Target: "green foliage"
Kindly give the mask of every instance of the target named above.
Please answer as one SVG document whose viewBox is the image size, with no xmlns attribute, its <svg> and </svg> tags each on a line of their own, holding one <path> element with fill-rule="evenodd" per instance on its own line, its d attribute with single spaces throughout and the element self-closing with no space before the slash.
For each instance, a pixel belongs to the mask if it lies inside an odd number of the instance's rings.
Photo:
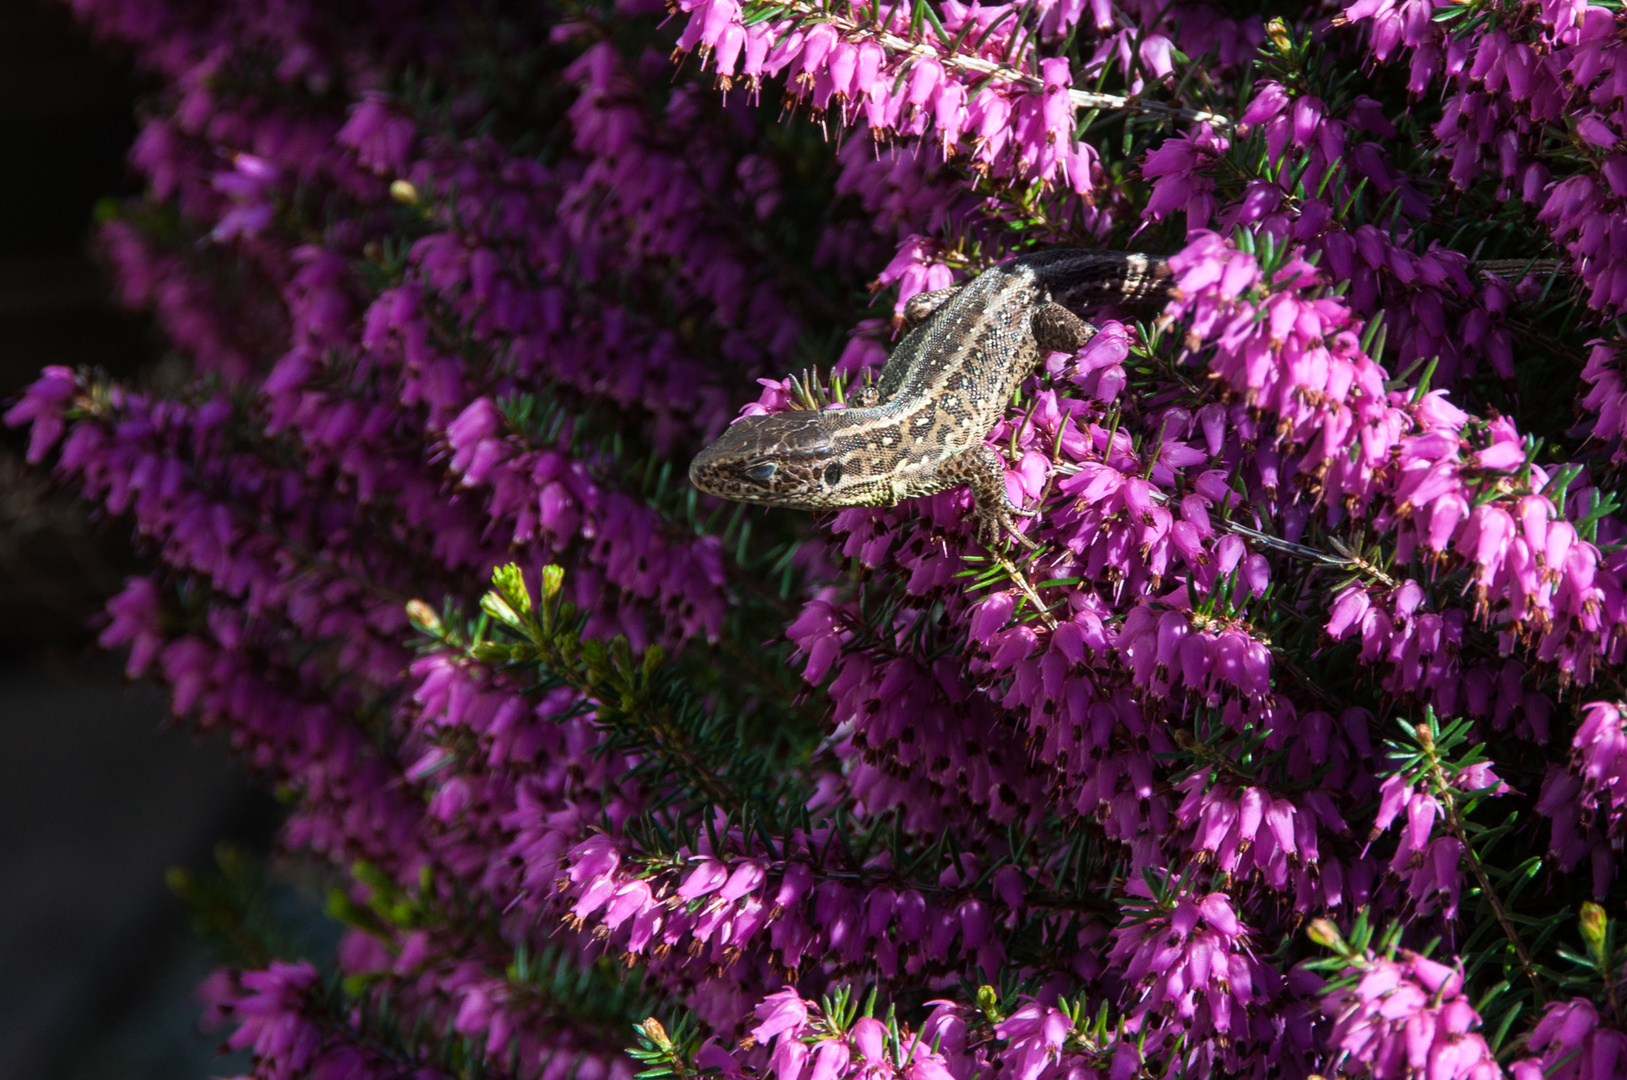
<svg viewBox="0 0 1627 1080">
<path fill-rule="evenodd" d="M 691 1064 L 701 1040 L 700 1024 L 692 1014 L 683 1011 L 673 1020 L 670 1033 L 664 1025 L 652 1015 L 634 1026 L 636 1045 L 627 1052 L 642 1068 L 635 1074 L 636 1080 L 661 1080 L 670 1077 L 686 1080 L 702 1072 Z"/>
<path fill-rule="evenodd" d="M 1609 919 L 1603 908 L 1592 901 L 1586 901 L 1580 906 L 1577 925 L 1586 950 L 1581 955 L 1566 947 L 1557 948 L 1558 956 L 1572 965 L 1572 970 L 1562 977 L 1560 984 L 1566 992 L 1591 998 L 1610 1019 L 1619 1024 L 1627 1020 L 1627 1013 L 1623 1012 L 1623 984 L 1627 979 L 1627 944 L 1618 944 L 1619 920 Z"/>
<path fill-rule="evenodd" d="M 453 648 L 502 675 L 521 679 L 536 692 L 568 685 L 591 704 L 594 721 L 608 734 L 600 752 L 626 754 L 632 762 L 632 775 L 646 780 L 657 796 L 648 827 L 664 832 L 672 823 L 656 825 L 655 812 L 680 805 L 691 815 L 704 816 L 703 808 L 720 807 L 733 818 L 754 824 L 757 835 L 781 834 L 788 829 L 784 808 L 804 806 L 812 796 L 784 749 L 739 739 L 736 718 L 708 709 L 669 667 L 665 648 L 654 644 L 636 657 L 624 636 L 607 643 L 582 637 L 586 617 L 562 597 L 563 568 L 551 565 L 540 572 L 536 604 L 519 566 L 511 564 L 494 570 L 494 589 L 480 601 L 484 617 L 458 633 L 439 617 L 426 618 L 424 605 L 411 609 L 431 647 Z M 694 794 L 702 797 L 702 805 L 687 802 Z"/>
<path fill-rule="evenodd" d="M 237 844 L 221 843 L 214 849 L 215 869 L 203 873 L 175 866 L 165 874 L 169 889 L 192 909 L 195 932 L 213 947 L 220 961 L 248 967 L 262 967 L 274 960 L 325 954 L 331 947 L 313 925 L 306 905 L 300 903 L 293 888 L 268 876 L 263 860 Z"/>
</svg>

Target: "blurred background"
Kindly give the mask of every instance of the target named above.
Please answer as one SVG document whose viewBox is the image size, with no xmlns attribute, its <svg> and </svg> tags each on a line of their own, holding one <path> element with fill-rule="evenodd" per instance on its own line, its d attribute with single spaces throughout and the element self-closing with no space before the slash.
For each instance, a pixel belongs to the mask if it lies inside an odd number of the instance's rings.
<svg viewBox="0 0 1627 1080">
<path fill-rule="evenodd" d="M 263 854 L 277 822 L 276 804 L 230 765 L 223 749 L 165 724 L 164 701 L 157 691 L 124 683 L 119 658 L 98 655 L 93 618 L 136 559 L 122 525 L 100 526 L 85 510 L 21 468 L 22 441 L 9 431 L 0 437 L 0 733 L 0 969 L 0 1080 L 202 1077 L 240 1072 L 247 1058 L 218 1060 L 214 1038 L 198 1031 L 193 989 L 214 963 L 208 947 L 191 931 L 189 910 L 165 884 L 172 867 L 207 873 L 220 843 Z M 0 0 L 0 289 L 0 396 L 9 400 L 46 365 L 93 365 L 121 375 L 158 360 L 155 337 L 141 320 L 117 311 L 90 248 L 92 219 L 98 201 L 133 191 L 124 158 L 133 136 L 141 84 L 121 57 L 89 42 L 61 5 L 43 0 Z"/>
</svg>

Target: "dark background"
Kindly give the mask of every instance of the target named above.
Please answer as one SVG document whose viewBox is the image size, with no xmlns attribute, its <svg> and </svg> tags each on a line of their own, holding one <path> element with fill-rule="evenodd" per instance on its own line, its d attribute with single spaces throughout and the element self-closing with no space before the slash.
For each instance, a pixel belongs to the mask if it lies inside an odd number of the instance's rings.
<svg viewBox="0 0 1627 1080">
<path fill-rule="evenodd" d="M 275 808 L 230 766 L 222 749 L 168 724 L 160 692 L 123 682 L 120 658 L 98 654 L 89 621 L 127 573 L 139 566 L 124 522 L 92 522 L 84 508 L 21 467 L 22 440 L 10 432 L 0 438 L 0 1038 L 0 1080 L 191 1078 L 241 1072 L 247 1059 L 216 1060 L 217 1037 L 197 1032 L 193 988 L 216 962 L 207 945 L 191 934 L 189 913 L 164 885 L 167 868 L 208 869 L 222 840 L 265 851 L 276 819 Z M 91 225 L 96 202 L 136 191 L 123 159 L 134 136 L 141 82 L 115 52 L 90 42 L 61 5 L 44 0 L 0 0 L 0 397 L 11 399 L 45 364 L 92 365 L 126 377 L 160 357 L 162 344 L 144 320 L 113 309 L 108 281 L 91 255 Z"/>
</svg>

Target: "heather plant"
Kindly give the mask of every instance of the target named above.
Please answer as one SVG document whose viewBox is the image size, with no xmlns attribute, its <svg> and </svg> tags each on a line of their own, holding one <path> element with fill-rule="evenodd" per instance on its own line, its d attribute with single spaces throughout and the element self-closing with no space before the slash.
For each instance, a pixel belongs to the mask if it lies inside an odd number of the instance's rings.
<svg viewBox="0 0 1627 1080">
<path fill-rule="evenodd" d="M 1627 457 L 1627 53 L 1619 4 L 1374 2 L 1254 10 L 1216 2 L 812 0 L 469 0 L 71 0 L 90 32 L 133 55 L 157 85 L 131 159 L 147 195 L 106 210 L 97 239 L 125 303 L 150 313 L 170 355 L 136 382 L 49 368 L 10 410 L 35 462 L 138 540 L 152 567 L 109 602 L 101 641 L 169 689 L 175 716 L 229 741 L 290 807 L 280 846 L 327 875 L 344 937 L 330 971 L 263 933 L 234 888 L 187 888 L 239 954 L 202 988 L 207 1021 L 265 1077 L 542 1077 L 548 1080 L 1068 1080 L 1227 1075 L 1602 1079 L 1627 1073 L 1622 845 L 1627 835 L 1627 531 L 1617 510 Z M 1062 245 L 1167 254 L 1177 291 L 1156 318 L 1113 317 L 1077 355 L 1051 354 L 992 433 L 1036 549 L 978 541 L 965 491 L 820 517 L 713 502 L 683 481 L 688 458 L 739 413 L 839 407 L 885 357 L 906 301 L 1023 252 Z"/>
</svg>

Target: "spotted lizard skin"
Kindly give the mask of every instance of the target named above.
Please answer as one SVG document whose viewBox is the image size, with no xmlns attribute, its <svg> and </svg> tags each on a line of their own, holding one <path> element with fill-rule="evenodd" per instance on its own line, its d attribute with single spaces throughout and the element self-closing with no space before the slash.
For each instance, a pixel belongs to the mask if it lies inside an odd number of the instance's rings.
<svg viewBox="0 0 1627 1080">
<path fill-rule="evenodd" d="M 1009 502 L 1002 455 L 983 440 L 1003 415 L 1018 385 L 1050 351 L 1075 352 L 1097 332 L 1079 313 L 1095 305 L 1160 305 L 1169 292 L 1169 270 L 1163 259 L 1130 253 L 1060 249 L 1025 255 L 991 268 L 963 286 L 914 297 L 905 308 L 905 325 L 912 327 L 885 364 L 879 382 L 849 408 L 749 416 L 736 422 L 693 460 L 688 475 L 697 489 L 725 499 L 810 510 L 895 505 L 898 501 L 965 485 L 972 491 L 980 533 L 992 542 L 1004 531 L 1027 545 L 1014 519 L 1030 515 Z"/>
</svg>

